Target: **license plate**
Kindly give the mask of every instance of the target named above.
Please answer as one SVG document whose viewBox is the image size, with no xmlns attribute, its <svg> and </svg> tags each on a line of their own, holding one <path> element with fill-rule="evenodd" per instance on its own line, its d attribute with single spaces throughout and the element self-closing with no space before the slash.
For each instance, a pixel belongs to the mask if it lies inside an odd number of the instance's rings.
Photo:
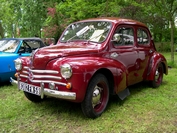
<svg viewBox="0 0 177 133">
<path fill-rule="evenodd" d="M 40 92 L 41 88 L 37 86 L 32 85 L 22 82 L 20 82 L 19 87 L 20 90 L 31 93 L 36 95 L 40 95 Z"/>
</svg>

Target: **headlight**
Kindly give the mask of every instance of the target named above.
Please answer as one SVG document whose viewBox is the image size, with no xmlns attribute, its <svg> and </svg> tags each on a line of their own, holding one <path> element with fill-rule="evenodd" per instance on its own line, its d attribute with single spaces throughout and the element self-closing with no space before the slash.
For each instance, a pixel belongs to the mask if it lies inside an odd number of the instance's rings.
<svg viewBox="0 0 177 133">
<path fill-rule="evenodd" d="M 60 69 L 61 74 L 63 78 L 67 79 L 71 77 L 72 75 L 72 69 L 70 65 L 69 64 L 65 64 L 61 66 Z"/>
<path fill-rule="evenodd" d="M 14 60 L 15 65 L 15 69 L 18 71 L 20 71 L 22 68 L 22 63 L 21 59 L 17 58 L 19 59 Z"/>
</svg>

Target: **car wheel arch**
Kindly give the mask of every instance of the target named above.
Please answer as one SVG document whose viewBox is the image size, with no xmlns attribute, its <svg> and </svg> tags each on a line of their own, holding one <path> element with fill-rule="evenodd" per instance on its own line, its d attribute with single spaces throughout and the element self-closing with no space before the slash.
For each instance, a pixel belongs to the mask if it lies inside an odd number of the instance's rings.
<svg viewBox="0 0 177 133">
<path fill-rule="evenodd" d="M 156 69 L 159 64 L 162 64 L 163 68 L 163 73 L 167 75 L 168 73 L 168 71 L 166 67 L 164 66 L 166 66 L 164 62 L 160 61 L 157 62 L 153 65 L 149 66 L 151 67 L 151 72 L 150 70 L 149 76 L 148 74 L 146 80 L 153 80 Z"/>
<path fill-rule="evenodd" d="M 154 71 L 156 71 L 156 67 L 161 63 L 163 67 L 164 72 L 163 73 L 167 75 L 168 73 L 168 67 L 166 61 L 166 59 L 160 54 L 155 54 L 155 52 L 153 56 L 151 56 L 150 62 L 148 68 L 149 66 L 147 74 L 148 75 L 144 78 L 147 80 L 153 80 L 154 75 Z"/>
<path fill-rule="evenodd" d="M 88 85 L 90 81 L 91 81 L 94 76 L 100 73 L 104 75 L 107 79 L 108 81 L 110 94 L 112 95 L 116 94 L 116 90 L 115 92 L 116 89 L 115 89 L 117 85 L 116 86 L 115 80 L 116 80 L 118 79 L 114 79 L 114 76 L 112 71 L 106 68 L 101 68 L 96 71 L 95 72 L 90 79 L 87 85 Z"/>
</svg>

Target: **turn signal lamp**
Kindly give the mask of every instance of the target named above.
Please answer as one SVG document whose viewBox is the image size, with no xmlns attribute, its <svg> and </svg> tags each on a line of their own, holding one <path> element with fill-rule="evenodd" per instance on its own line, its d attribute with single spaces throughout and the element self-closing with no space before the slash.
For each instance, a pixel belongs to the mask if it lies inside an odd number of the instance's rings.
<svg viewBox="0 0 177 133">
<path fill-rule="evenodd" d="M 18 73 L 15 73 L 15 75 L 14 75 L 17 79 L 18 77 Z"/>
<path fill-rule="evenodd" d="M 67 83 L 66 86 L 67 89 L 71 89 L 72 86 L 71 83 Z"/>
</svg>

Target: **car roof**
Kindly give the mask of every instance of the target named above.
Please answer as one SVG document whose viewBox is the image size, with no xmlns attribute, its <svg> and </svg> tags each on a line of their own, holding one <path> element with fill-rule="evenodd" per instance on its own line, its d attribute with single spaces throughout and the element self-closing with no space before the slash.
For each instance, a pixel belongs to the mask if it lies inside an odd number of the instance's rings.
<svg viewBox="0 0 177 133">
<path fill-rule="evenodd" d="M 42 41 L 41 38 L 35 37 L 28 37 L 24 38 L 4 38 L 0 39 L 1 40 L 38 40 Z"/>
<path fill-rule="evenodd" d="M 129 19 L 116 17 L 99 17 L 101 18 L 97 17 L 99 18 L 92 18 L 79 21 L 79 22 L 90 21 L 108 21 L 113 23 L 126 24 L 138 25 L 147 27 L 145 24 L 136 20 Z"/>
</svg>

